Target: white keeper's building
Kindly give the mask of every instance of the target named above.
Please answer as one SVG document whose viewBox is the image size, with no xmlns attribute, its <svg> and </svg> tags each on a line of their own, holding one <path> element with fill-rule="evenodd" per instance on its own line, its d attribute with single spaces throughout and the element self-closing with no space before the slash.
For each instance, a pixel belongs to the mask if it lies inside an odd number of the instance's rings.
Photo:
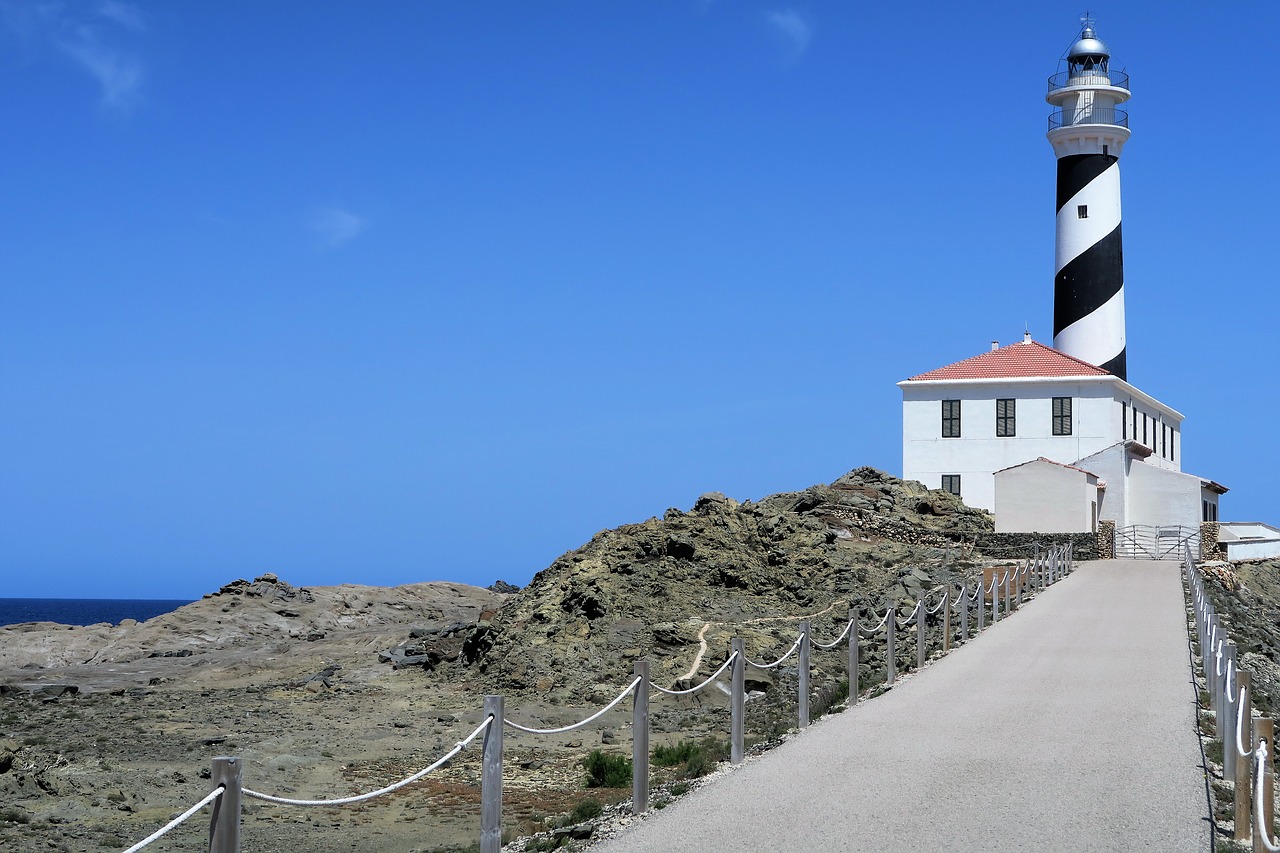
<svg viewBox="0 0 1280 853">
<path fill-rule="evenodd" d="M 899 382 L 903 397 L 903 478 L 959 495 L 967 505 L 994 512 L 998 532 L 1083 532 L 1096 530 L 1099 519 L 1114 521 L 1119 529 L 1133 525 L 1194 527 L 1201 521 L 1217 521 L 1222 485 L 1181 472 L 1183 414 L 1109 372 L 1032 340 L 1028 333 L 1020 343 L 999 347 Z"/>
</svg>

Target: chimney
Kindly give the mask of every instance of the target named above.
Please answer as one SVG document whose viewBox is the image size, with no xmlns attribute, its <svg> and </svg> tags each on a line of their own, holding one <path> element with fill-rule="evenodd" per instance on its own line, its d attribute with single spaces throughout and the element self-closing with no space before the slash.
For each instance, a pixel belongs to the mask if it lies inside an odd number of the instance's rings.
<svg viewBox="0 0 1280 853">
<path fill-rule="evenodd" d="M 991 341 L 991 351 L 995 351 L 999 349 L 999 341 Z"/>
<path fill-rule="evenodd" d="M 1028 329 L 1027 331 L 1024 332 L 1024 343 L 1028 343 L 1032 342 L 1032 336 Z"/>
</svg>

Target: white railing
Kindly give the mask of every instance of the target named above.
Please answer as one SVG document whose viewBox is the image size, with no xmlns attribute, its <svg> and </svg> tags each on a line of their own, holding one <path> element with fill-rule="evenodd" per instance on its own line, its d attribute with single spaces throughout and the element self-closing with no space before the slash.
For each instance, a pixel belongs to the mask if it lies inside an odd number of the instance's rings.
<svg viewBox="0 0 1280 853">
<path fill-rule="evenodd" d="M 1252 842 L 1253 851 L 1280 851 L 1280 843 L 1274 841 L 1274 721 L 1268 718 L 1254 717 L 1252 711 L 1251 674 L 1239 667 L 1237 645 L 1230 640 L 1206 590 L 1204 577 L 1193 558 L 1190 544 L 1185 544 L 1183 552 L 1183 566 L 1188 588 L 1202 673 L 1213 723 L 1213 732 L 1223 743 L 1223 781 L 1234 783 L 1234 837 L 1237 842 Z"/>
</svg>

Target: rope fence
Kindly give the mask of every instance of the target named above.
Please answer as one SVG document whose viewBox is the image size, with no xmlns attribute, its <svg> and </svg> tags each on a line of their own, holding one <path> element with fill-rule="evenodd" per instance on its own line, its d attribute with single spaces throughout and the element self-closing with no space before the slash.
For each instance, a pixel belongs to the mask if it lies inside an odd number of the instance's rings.
<svg viewBox="0 0 1280 853">
<path fill-rule="evenodd" d="M 1195 640 L 1200 656 L 1202 677 L 1208 696 L 1208 716 L 1212 722 L 1211 734 L 1223 744 L 1223 781 L 1233 783 L 1234 813 L 1234 840 L 1238 843 L 1251 843 L 1254 852 L 1280 853 L 1280 841 L 1275 841 L 1274 798 L 1274 720 L 1252 715 L 1252 674 L 1239 666 L 1237 645 L 1231 641 L 1206 589 L 1204 576 L 1193 559 L 1190 544 L 1184 543 L 1183 567 L 1194 622 Z"/>
<path fill-rule="evenodd" d="M 924 593 L 904 620 L 893 605 L 872 629 L 860 628 L 860 608 L 850 608 L 843 631 L 829 644 L 811 640 L 809 619 L 800 620 L 798 634 L 787 652 L 771 663 L 760 663 L 747 658 L 743 637 L 732 637 L 728 657 L 704 681 L 686 689 L 663 688 L 651 679 L 649 660 L 635 661 L 633 679 L 607 704 L 579 721 L 555 728 L 537 728 L 514 722 L 504 714 L 504 696 L 484 696 L 481 722 L 449 751 L 427 767 L 377 790 L 334 799 L 294 799 L 264 793 L 242 786 L 243 762 L 237 757 L 213 758 L 210 777 L 214 788 L 201 801 L 123 853 L 136 853 L 212 803 L 214 807 L 210 826 L 209 853 L 240 853 L 241 799 L 245 797 L 285 807 L 339 807 L 372 800 L 409 786 L 452 761 L 477 739 L 482 739 L 479 853 L 499 853 L 501 846 L 504 729 L 539 736 L 563 734 L 585 727 L 632 698 L 632 812 L 639 815 L 649 806 L 650 758 L 650 695 L 685 697 L 706 690 L 728 672 L 730 705 L 730 763 L 742 763 L 745 755 L 745 671 L 748 666 L 762 670 L 774 669 L 798 652 L 797 727 L 804 730 L 810 723 L 812 648 L 827 652 L 846 644 L 850 708 L 860 701 L 861 647 L 866 638 L 883 637 L 886 689 L 894 684 L 898 668 L 897 634 L 914 628 L 916 639 L 916 671 L 926 666 L 930 626 L 941 634 L 941 654 L 949 653 L 956 639 L 963 644 L 985 628 L 988 608 L 991 624 L 1009 616 L 1029 597 L 1067 576 L 1074 568 L 1071 543 L 1042 551 L 1038 546 L 1027 560 L 1003 570 L 989 568 L 990 580 L 961 581 L 958 593 L 949 582 Z M 930 610 L 924 602 L 940 592 L 941 598 Z M 1239 672 L 1243 690 L 1247 683 L 1247 673 Z M 958 637 L 954 623 L 959 615 Z"/>
</svg>

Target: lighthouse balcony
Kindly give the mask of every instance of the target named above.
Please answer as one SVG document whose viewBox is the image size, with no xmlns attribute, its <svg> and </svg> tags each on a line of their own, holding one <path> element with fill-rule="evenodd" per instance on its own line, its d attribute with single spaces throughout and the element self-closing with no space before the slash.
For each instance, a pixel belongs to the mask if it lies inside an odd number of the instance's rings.
<svg viewBox="0 0 1280 853">
<path fill-rule="evenodd" d="M 1048 78 L 1048 92 L 1052 93 L 1061 89 L 1086 88 L 1114 88 L 1129 91 L 1129 75 L 1122 71 L 1105 71 L 1100 68 L 1091 68 L 1086 70 L 1064 71 L 1054 74 Z"/>
<path fill-rule="evenodd" d="M 1049 132 L 1059 129 L 1087 125 L 1103 125 L 1128 128 L 1128 112 L 1114 107 L 1088 106 L 1084 107 L 1055 110 L 1049 117 Z"/>
</svg>

